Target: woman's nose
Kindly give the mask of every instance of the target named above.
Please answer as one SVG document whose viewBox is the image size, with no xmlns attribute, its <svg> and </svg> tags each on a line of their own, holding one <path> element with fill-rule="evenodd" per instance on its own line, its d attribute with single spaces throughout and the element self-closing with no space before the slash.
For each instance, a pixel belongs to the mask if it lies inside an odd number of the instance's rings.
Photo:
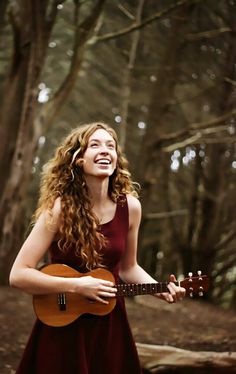
<svg viewBox="0 0 236 374">
<path fill-rule="evenodd" d="M 108 155 L 108 154 L 107 150 L 103 150 L 99 152 L 101 153 L 99 154 L 104 155 Z"/>
<path fill-rule="evenodd" d="M 106 146 L 104 145 L 105 146 L 101 146 L 100 151 L 101 154 L 108 154 L 108 150 Z"/>
</svg>

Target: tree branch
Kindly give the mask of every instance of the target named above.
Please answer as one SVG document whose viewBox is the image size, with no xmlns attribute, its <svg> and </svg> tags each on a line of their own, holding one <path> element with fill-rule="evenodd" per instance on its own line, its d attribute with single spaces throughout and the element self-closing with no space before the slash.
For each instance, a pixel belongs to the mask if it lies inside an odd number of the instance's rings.
<svg viewBox="0 0 236 374">
<path fill-rule="evenodd" d="M 198 141 L 202 138 L 202 134 L 201 130 L 210 132 L 209 128 L 215 126 L 216 124 L 220 124 L 231 117 L 236 115 L 236 109 L 228 112 L 216 118 L 211 119 L 200 123 L 193 123 L 187 128 L 174 133 L 164 135 L 158 140 L 153 142 L 153 148 L 158 149 L 162 149 L 167 152 L 171 152 L 174 148 L 175 149 L 179 147 L 182 148 L 188 145 Z M 172 144 L 174 140 L 175 144 Z"/>
<path fill-rule="evenodd" d="M 51 122 L 52 119 L 56 114 L 58 110 L 71 91 L 76 82 L 76 78 L 82 62 L 84 50 L 91 33 L 94 29 L 100 15 L 103 7 L 106 0 L 98 0 L 94 6 L 93 9 L 89 15 L 81 24 L 78 24 L 78 10 L 80 5 L 79 2 L 75 2 L 75 16 L 74 20 L 75 28 L 75 35 L 74 42 L 73 55 L 71 61 L 69 72 L 56 93 L 54 95 L 42 109 L 42 113 L 45 119 L 47 116 L 47 124 Z"/>
<path fill-rule="evenodd" d="M 230 260 L 224 262 L 224 264 L 218 271 L 214 272 L 214 277 L 215 279 L 220 275 L 224 274 L 235 265 L 236 261 L 236 256 L 233 256 L 233 258 L 230 258 Z"/>
<path fill-rule="evenodd" d="M 222 249 L 226 245 L 233 240 L 236 236 L 235 228 L 234 228 L 226 234 L 220 241 L 219 243 L 215 245 L 215 249 L 217 252 Z"/>
<path fill-rule="evenodd" d="M 222 34 L 227 33 L 235 33 L 235 30 L 233 30 L 229 27 L 223 27 L 218 29 L 208 30 L 203 32 L 195 33 L 190 33 L 186 35 L 185 40 L 191 41 L 195 41 L 197 40 L 214 38 Z"/>
<path fill-rule="evenodd" d="M 227 77 L 224 77 L 224 81 L 231 84 L 235 87 L 236 87 L 236 81 L 233 80 Z"/>
<path fill-rule="evenodd" d="M 230 288 L 236 285 L 236 281 L 235 279 L 231 281 L 228 281 L 224 284 L 222 284 L 222 287 L 221 287 L 216 295 L 216 297 L 218 300 L 223 296 L 224 296 L 225 293 L 229 291 Z M 234 262 L 235 264 L 235 261 Z"/>
<path fill-rule="evenodd" d="M 210 144 L 230 144 L 235 143 L 236 139 L 236 137 L 228 136 L 230 137 L 226 137 L 210 138 L 206 138 L 202 137 L 201 140 L 197 141 L 191 144 L 203 144 L 201 143 Z"/>
<path fill-rule="evenodd" d="M 134 16 L 129 12 L 130 11 L 126 9 L 125 6 L 124 7 L 121 3 L 119 4 L 118 5 L 118 9 L 120 9 L 122 13 L 126 15 L 129 19 L 134 20 L 135 20 L 135 16 Z"/>
<path fill-rule="evenodd" d="M 184 141 L 175 143 L 169 146 L 162 148 L 163 151 L 169 153 L 169 152 L 173 152 L 174 150 L 184 148 L 187 146 L 193 145 L 196 144 L 203 144 L 201 143 L 208 144 L 228 144 L 235 143 L 236 139 L 236 137 L 227 137 L 221 138 L 223 137 L 217 138 L 205 138 L 200 135 L 202 134 L 196 134 L 196 136 L 193 136 L 189 138 Z"/>
<path fill-rule="evenodd" d="M 217 372 L 221 369 L 231 372 L 235 368 L 236 362 L 236 352 L 222 352 L 200 351 L 196 352 L 182 349 L 170 346 L 155 345 L 136 343 L 136 344 L 141 362 L 143 368 L 150 372 L 156 373 L 160 371 L 161 373 L 163 368 L 170 368 L 171 372 L 178 371 L 174 369 L 179 369 L 183 368 L 183 373 L 185 368 L 189 368 L 189 372 L 191 372 L 191 368 L 198 368 L 200 372 L 202 368 L 209 368 L 209 372 Z"/>
<path fill-rule="evenodd" d="M 186 209 L 180 209 L 178 210 L 177 210 L 166 212 L 151 213 L 147 213 L 144 217 L 146 219 L 151 220 L 156 219 L 160 219 L 172 217 L 186 215 L 188 214 L 188 210 Z"/>
<path fill-rule="evenodd" d="M 164 147 L 161 149 L 165 152 L 171 152 L 177 149 L 184 148 L 189 145 L 193 144 L 200 140 L 202 137 L 201 133 L 199 131 L 198 133 L 190 137 L 185 139 L 185 140 L 178 142 L 177 142 L 166 147 Z"/>
<path fill-rule="evenodd" d="M 206 93 L 211 90 L 215 89 L 216 85 L 220 83 L 225 82 L 230 84 L 236 87 L 236 81 L 231 79 L 227 77 L 222 77 L 224 78 L 217 79 L 217 84 L 215 81 L 215 84 L 212 84 L 200 90 L 196 93 L 191 96 L 191 95 L 186 96 L 188 97 L 183 96 L 179 98 L 172 99 L 167 103 L 168 107 L 170 107 L 176 105 L 180 105 L 186 103 L 195 99 Z M 148 69 L 153 70 L 153 67 L 149 68 L 139 68 L 142 69 Z M 137 70 L 137 66 L 136 65 L 135 70 Z"/>
<path fill-rule="evenodd" d="M 193 2 L 190 0 L 178 0 L 176 3 L 161 11 L 155 13 L 155 14 L 139 23 L 135 23 L 119 31 L 111 33 L 108 33 L 104 35 L 93 37 L 89 40 L 88 44 L 91 45 L 101 42 L 117 38 L 128 34 L 136 30 L 143 28 L 148 25 L 157 20 L 167 15 L 178 8 L 182 6 Z"/>
<path fill-rule="evenodd" d="M 204 134 L 216 134 L 220 132 L 225 131 L 226 131 L 228 127 L 227 125 L 225 126 L 221 126 L 213 128 L 207 128 L 197 132 L 196 134 L 184 140 L 185 141 L 175 143 L 170 145 L 171 146 L 164 147 L 161 149 L 165 152 L 171 152 L 178 148 L 178 149 L 183 148 L 189 145 L 194 144 L 199 144 L 203 142 L 209 144 L 221 144 L 235 142 L 236 138 L 233 136 L 228 137 L 212 138 L 204 138 Z"/>
<path fill-rule="evenodd" d="M 47 18 L 45 22 L 46 26 L 46 31 L 47 37 L 48 39 L 50 35 L 56 19 L 58 11 L 58 5 L 63 3 L 66 1 L 64 0 L 53 0 L 50 11 L 49 10 Z"/>
<path fill-rule="evenodd" d="M 122 121 L 120 125 L 120 129 L 119 133 L 120 137 L 120 145 L 123 150 L 127 142 L 127 136 L 128 118 L 130 102 L 131 94 L 131 83 L 132 75 L 136 58 L 138 46 L 140 38 L 140 31 L 133 32 L 130 50 L 128 63 L 124 73 L 123 88 L 122 86 L 121 94 L 122 98 L 121 103 L 121 115 Z M 145 4 L 145 0 L 139 0 L 137 7 L 136 22 L 140 22 L 142 18 L 143 9 Z"/>
</svg>

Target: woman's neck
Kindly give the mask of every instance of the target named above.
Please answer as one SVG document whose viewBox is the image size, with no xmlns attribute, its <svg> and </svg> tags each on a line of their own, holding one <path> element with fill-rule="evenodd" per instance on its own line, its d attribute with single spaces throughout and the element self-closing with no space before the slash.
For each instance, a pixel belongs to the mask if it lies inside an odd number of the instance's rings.
<svg viewBox="0 0 236 374">
<path fill-rule="evenodd" d="M 89 195 L 93 206 L 95 205 L 98 206 L 103 204 L 109 199 L 108 190 L 109 182 L 109 178 L 103 179 L 86 176 L 86 183 L 89 191 Z"/>
<path fill-rule="evenodd" d="M 98 219 L 100 224 L 106 223 L 112 220 L 114 217 L 116 209 L 116 203 L 112 201 L 108 194 L 109 178 L 104 179 L 91 177 L 86 175 L 86 182 L 89 192 L 89 196 L 91 200 L 92 209 Z"/>
</svg>

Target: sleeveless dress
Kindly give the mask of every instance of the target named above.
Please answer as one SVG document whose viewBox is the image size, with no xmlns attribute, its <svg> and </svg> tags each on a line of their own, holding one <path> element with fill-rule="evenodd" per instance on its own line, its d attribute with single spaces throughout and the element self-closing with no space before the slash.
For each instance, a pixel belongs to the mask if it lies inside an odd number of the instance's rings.
<svg viewBox="0 0 236 374">
<path fill-rule="evenodd" d="M 16 374 L 133 374 L 141 374 L 141 370 L 137 352 L 127 318 L 124 301 L 123 297 L 117 297 L 117 302 L 115 307 L 112 312 L 104 316 L 97 316 L 90 314 L 84 314 L 67 326 L 59 327 L 50 327 L 37 320 L 34 327 L 24 352 L 22 359 L 18 368 Z M 125 249 L 129 223 L 127 198 L 117 201 L 116 212 L 114 218 L 109 222 L 101 225 L 101 230 L 104 236 L 108 239 L 108 243 L 104 249 L 104 259 L 106 267 L 112 272 L 115 278 L 116 282 L 119 282 L 119 262 Z M 72 250 L 64 254 L 57 248 L 57 242 L 53 242 L 49 252 L 52 263 L 63 263 L 72 267 L 81 272 L 86 271 L 81 265 L 79 257 L 75 256 Z"/>
</svg>

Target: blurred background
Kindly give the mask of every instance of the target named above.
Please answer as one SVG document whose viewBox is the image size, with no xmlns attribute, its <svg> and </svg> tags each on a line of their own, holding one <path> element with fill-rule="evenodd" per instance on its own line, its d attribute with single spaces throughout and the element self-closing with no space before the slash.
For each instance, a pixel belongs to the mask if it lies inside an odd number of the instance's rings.
<svg viewBox="0 0 236 374">
<path fill-rule="evenodd" d="M 147 308 L 151 301 L 141 300 L 139 307 L 128 302 L 128 310 L 135 340 L 142 343 L 172 345 L 194 350 L 235 351 L 236 269 L 236 79 L 236 0 L 63 0 L 0 0 L 0 290 L 0 304 L 1 338 L 0 353 L 2 364 L 1 373 L 14 373 L 33 322 L 32 312 L 29 308 L 29 300 L 7 287 L 10 268 L 30 228 L 29 224 L 37 202 L 42 167 L 67 133 L 77 125 L 94 121 L 105 121 L 115 129 L 128 160 L 133 179 L 141 184 L 140 197 L 143 209 L 143 215 L 139 238 L 139 263 L 158 280 L 166 280 L 171 272 L 183 278 L 200 270 L 210 278 L 210 288 L 200 304 L 196 302 L 188 304 L 187 300 L 171 309 L 163 303 Z M 204 371 L 200 371 L 198 357 L 194 373 L 217 373 L 214 359 L 207 357 Z M 228 355 L 222 372 L 234 372 L 233 356 Z M 190 373 L 189 368 L 184 371 L 185 358 L 179 373 Z M 156 368 L 163 370 L 163 364 L 156 363 Z M 214 369 L 210 371 L 209 366 L 212 359 Z M 220 355 L 219 367 L 224 364 Z M 157 361 L 157 350 L 152 357 Z"/>
<path fill-rule="evenodd" d="M 134 0 L 124 1 L 102 0 L 65 0 L 1 0 L 0 7 L 0 180 L 0 285 L 7 284 L 10 267 L 25 237 L 37 200 L 42 166 L 53 154 L 55 148 L 70 129 L 80 124 L 101 120 L 110 124 L 117 132 L 123 149 L 129 161 L 133 179 L 140 183 L 143 214 L 139 244 L 139 261 L 144 268 L 158 279 L 165 279 L 171 273 L 183 276 L 199 270 L 210 277 L 210 289 L 206 297 L 209 302 L 230 309 L 236 309 L 236 209 L 236 137 L 235 130 L 236 108 L 236 0 L 192 0 Z"/>
</svg>

